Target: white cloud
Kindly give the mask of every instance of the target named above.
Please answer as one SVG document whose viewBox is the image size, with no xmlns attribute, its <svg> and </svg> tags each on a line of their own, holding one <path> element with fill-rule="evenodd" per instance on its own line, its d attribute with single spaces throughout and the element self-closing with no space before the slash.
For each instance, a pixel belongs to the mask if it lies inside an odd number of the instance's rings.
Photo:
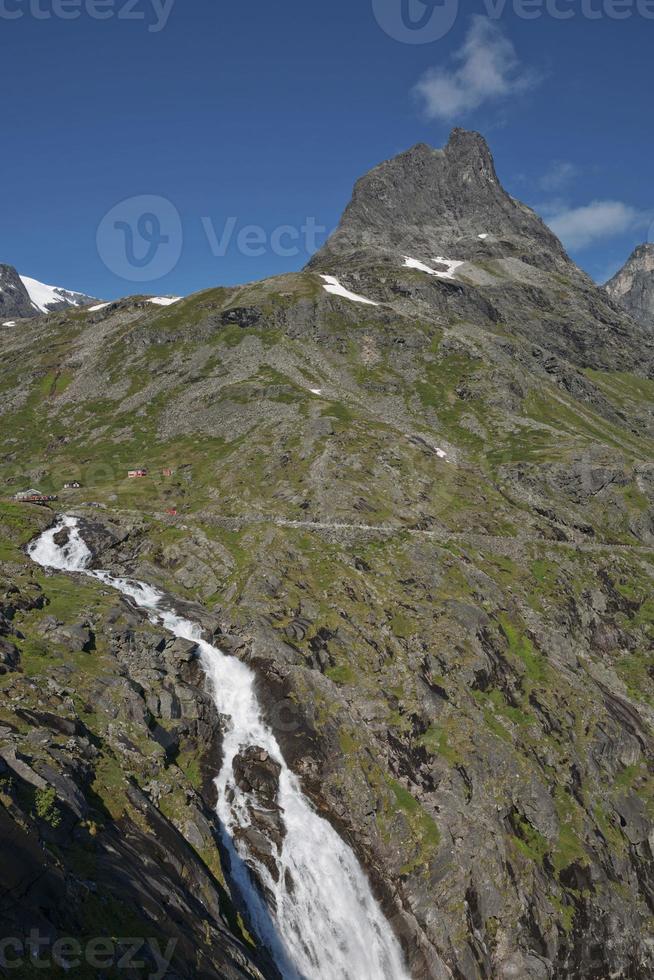
<svg viewBox="0 0 654 980">
<path fill-rule="evenodd" d="M 563 210 L 548 217 L 547 222 L 552 230 L 568 248 L 583 249 L 600 240 L 612 237 L 646 224 L 648 219 L 630 205 L 616 201 L 595 201 L 585 206 Z"/>
<path fill-rule="evenodd" d="M 538 181 L 539 186 L 542 190 L 549 191 L 555 191 L 559 190 L 577 177 L 580 173 L 579 168 L 571 162 L 567 161 L 555 161 L 547 172 Z"/>
<path fill-rule="evenodd" d="M 426 72 L 415 87 L 414 92 L 423 103 L 428 118 L 449 120 L 458 115 L 474 110 L 486 102 L 510 97 L 530 87 L 537 80 L 533 74 L 523 69 L 512 43 L 493 22 L 481 16 L 475 16 L 462 48 L 453 55 L 454 65 L 449 69 L 438 67 Z"/>
</svg>

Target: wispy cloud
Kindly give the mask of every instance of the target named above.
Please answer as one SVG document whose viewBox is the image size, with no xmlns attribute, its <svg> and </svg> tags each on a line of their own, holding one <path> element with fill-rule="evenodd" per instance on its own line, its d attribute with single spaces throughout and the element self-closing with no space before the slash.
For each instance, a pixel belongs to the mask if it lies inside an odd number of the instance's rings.
<svg viewBox="0 0 654 980">
<path fill-rule="evenodd" d="M 420 101 L 428 118 L 448 120 L 476 109 L 487 102 L 509 98 L 531 87 L 538 79 L 533 73 L 523 67 L 512 43 L 496 24 L 481 16 L 475 16 L 462 48 L 454 54 L 451 68 L 438 67 L 427 71 L 416 85 L 414 91 Z"/>
<path fill-rule="evenodd" d="M 569 249 L 583 249 L 597 242 L 647 225 L 649 218 L 630 205 L 617 201 L 594 201 L 588 205 L 559 211 L 547 217 L 547 224 Z"/>
<path fill-rule="evenodd" d="M 573 163 L 568 161 L 554 161 L 548 171 L 539 178 L 538 185 L 542 190 L 550 192 L 558 191 L 567 185 L 577 177 L 581 172 L 579 167 Z"/>
</svg>

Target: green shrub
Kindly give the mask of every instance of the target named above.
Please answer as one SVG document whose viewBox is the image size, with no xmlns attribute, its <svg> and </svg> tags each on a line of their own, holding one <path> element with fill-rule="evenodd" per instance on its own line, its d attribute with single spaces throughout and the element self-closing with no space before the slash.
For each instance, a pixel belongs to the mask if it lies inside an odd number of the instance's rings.
<svg viewBox="0 0 654 980">
<path fill-rule="evenodd" d="M 35 797 L 36 813 L 39 818 L 47 823 L 53 828 L 57 828 L 61 822 L 61 815 L 56 803 L 56 794 L 53 786 L 43 790 L 37 790 Z"/>
</svg>

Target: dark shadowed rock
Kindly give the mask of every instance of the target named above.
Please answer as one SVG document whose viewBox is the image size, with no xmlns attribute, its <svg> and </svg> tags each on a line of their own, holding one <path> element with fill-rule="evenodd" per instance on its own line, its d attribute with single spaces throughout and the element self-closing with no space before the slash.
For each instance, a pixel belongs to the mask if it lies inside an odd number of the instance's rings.
<svg viewBox="0 0 654 980">
<path fill-rule="evenodd" d="M 28 293 L 15 268 L 9 265 L 0 264 L 0 321 L 33 317 L 35 312 Z"/>
<path fill-rule="evenodd" d="M 266 866 L 274 880 L 278 880 L 279 872 L 277 857 L 286 833 L 278 800 L 280 765 L 272 760 L 266 750 L 258 747 L 249 747 L 234 758 L 233 769 L 236 784 L 248 797 L 248 810 L 252 825 L 237 832 L 237 839 L 242 840 L 253 859 L 246 861 L 253 874 L 257 877 L 256 861 L 260 862 Z"/>
<path fill-rule="evenodd" d="M 16 645 L 7 639 L 0 637 L 0 675 L 17 670 L 20 664 L 20 654 Z"/>
</svg>

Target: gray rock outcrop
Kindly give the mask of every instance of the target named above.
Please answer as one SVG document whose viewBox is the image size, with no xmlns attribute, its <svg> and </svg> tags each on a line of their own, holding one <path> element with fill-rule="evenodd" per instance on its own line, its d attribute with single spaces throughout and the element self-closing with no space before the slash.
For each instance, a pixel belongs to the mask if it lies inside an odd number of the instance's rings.
<svg viewBox="0 0 654 980">
<path fill-rule="evenodd" d="M 636 248 L 623 268 L 604 286 L 612 299 L 629 313 L 639 322 L 654 331 L 654 244 L 646 243 Z"/>
<path fill-rule="evenodd" d="M 5 264 L 0 264 L 0 322 L 15 319 L 29 318 L 37 315 L 27 291 L 15 268 Z"/>
</svg>

